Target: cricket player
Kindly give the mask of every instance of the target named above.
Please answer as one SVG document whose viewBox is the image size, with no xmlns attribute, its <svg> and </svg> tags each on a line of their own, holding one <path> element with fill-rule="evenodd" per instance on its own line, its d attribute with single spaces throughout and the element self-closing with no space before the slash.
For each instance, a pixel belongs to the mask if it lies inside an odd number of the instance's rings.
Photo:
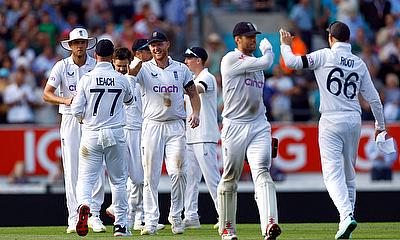
<svg viewBox="0 0 400 240">
<path fill-rule="evenodd" d="M 99 41 L 96 47 L 95 52 L 97 63 L 94 69 L 83 76 L 77 87 L 77 94 L 72 104 L 71 110 L 74 115 L 82 125 L 82 134 L 79 152 L 79 169 L 77 187 L 77 198 L 79 206 L 78 213 L 78 221 L 76 226 L 76 230 L 79 236 L 85 236 L 88 232 L 89 203 L 91 202 L 91 193 L 95 183 L 99 176 L 104 174 L 102 166 L 104 160 L 110 179 L 112 196 L 112 200 L 115 205 L 115 209 L 114 236 L 127 236 L 131 235 L 129 230 L 126 226 L 128 205 L 126 192 L 128 171 L 126 158 L 128 154 L 128 149 L 124 135 L 123 126 L 126 120 L 126 114 L 124 108 L 124 104 L 132 104 L 134 97 L 127 78 L 114 70 L 111 63 L 114 50 L 113 44 L 109 39 L 104 39 Z"/>
<path fill-rule="evenodd" d="M 68 212 L 68 224 L 67 233 L 74 233 L 77 219 L 77 214 L 76 210 L 78 207 L 76 197 L 76 187 L 78 175 L 79 151 L 79 147 L 81 135 L 81 127 L 76 118 L 72 115 L 70 106 L 76 93 L 76 87 L 82 76 L 92 70 L 97 62 L 86 53 L 87 49 L 93 48 L 96 44 L 96 39 L 88 37 L 87 29 L 81 28 L 75 28 L 69 34 L 69 39 L 61 42 L 62 46 L 71 52 L 71 56 L 61 60 L 56 63 L 51 72 L 44 90 L 43 99 L 47 102 L 59 105 L 59 112 L 62 116 L 60 131 L 61 141 L 62 159 L 64 172 L 65 188 Z M 102 177 L 96 183 L 93 193 L 93 201 L 90 206 L 92 215 L 89 220 L 89 224 L 93 229 L 94 232 L 103 232 L 107 230 L 98 216 L 104 199 L 104 191 L 103 186 L 104 178 Z M 59 88 L 59 94 L 55 94 L 56 88 Z"/>
<path fill-rule="evenodd" d="M 224 169 L 218 188 L 219 230 L 222 239 L 237 239 L 236 230 L 237 184 L 242 172 L 244 159 L 247 155 L 255 188 L 255 197 L 258 207 L 261 224 L 262 235 L 269 240 L 274 239 L 282 233 L 278 224 L 278 217 L 275 186 L 269 172 L 271 165 L 271 126 L 265 115 L 266 110 L 262 99 L 264 83 L 264 76 L 263 71 L 271 66 L 274 57 L 271 44 L 264 38 L 260 43 L 259 49 L 263 55 L 259 58 L 254 57 L 253 53 L 256 49 L 256 35 L 260 33 L 251 22 L 238 22 L 233 29 L 233 35 L 237 48 L 224 56 L 221 62 L 221 70 L 224 108 L 222 113 L 223 121 L 223 127 L 221 133 Z"/>
<path fill-rule="evenodd" d="M 130 66 L 132 55 L 129 49 L 123 47 L 115 49 L 113 60 L 113 64 L 116 70 L 127 77 L 131 86 L 131 89 L 134 94 L 134 104 L 128 105 L 125 106 L 127 117 L 126 125 L 124 126 L 124 130 L 129 152 L 129 156 L 127 159 L 129 177 L 128 186 L 128 201 L 129 205 L 127 225 L 129 229 L 133 226 L 133 230 L 142 230 L 144 226 L 143 197 L 143 170 L 141 154 L 140 150 L 142 122 L 142 108 L 140 87 L 136 81 L 136 77 L 129 75 Z M 133 45 L 132 50 L 137 63 L 141 61 L 149 61 L 152 57 L 150 51 L 147 45 L 148 39 L 137 39 Z M 113 204 L 106 209 L 106 213 L 114 219 L 114 206 Z M 162 224 L 157 224 L 157 231 L 165 228 L 166 227 Z M 137 66 L 131 66 L 133 70 Z"/>
<path fill-rule="evenodd" d="M 199 123 L 200 100 L 189 69 L 182 63 L 175 61 L 168 56 L 168 50 L 171 45 L 165 33 L 154 31 L 151 36 L 148 43 L 153 59 L 143 63 L 137 77 L 142 95 L 143 110 L 142 141 L 142 162 L 144 170 L 144 177 L 143 204 L 145 215 L 145 228 L 141 231 L 141 235 L 152 235 L 156 233 L 156 227 L 159 219 L 158 196 L 158 186 L 161 174 L 162 163 L 165 158 L 167 172 L 171 179 L 171 205 L 168 220 L 172 224 L 171 229 L 173 234 L 180 234 L 184 232 L 184 227 L 181 217 L 183 209 L 186 180 L 184 169 L 186 139 L 185 134 L 185 124 L 186 114 L 184 108 L 184 90 L 190 98 L 193 112 L 187 119 L 190 127 L 195 128 Z"/>
<path fill-rule="evenodd" d="M 330 48 L 325 48 L 303 56 L 295 56 L 292 52 L 291 47 L 292 37 L 290 33 L 284 30 L 280 29 L 281 43 L 281 53 L 285 63 L 289 68 L 300 69 L 307 68 L 313 70 L 317 81 L 321 97 L 319 129 L 319 141 L 323 178 L 329 194 L 340 214 L 339 228 L 334 239 L 351 239 L 351 234 L 357 225 L 354 215 L 354 209 L 356 197 L 355 165 L 361 129 L 361 110 L 357 94 L 361 94 L 369 103 L 376 121 L 375 130 L 376 135 L 385 130 L 385 126 L 381 100 L 372 82 L 365 63 L 358 57 L 352 54 L 349 41 L 350 31 L 346 24 L 336 21 L 330 25 L 327 30 L 329 34 L 328 40 Z"/>
<path fill-rule="evenodd" d="M 199 193 L 198 186 L 203 175 L 210 194 L 214 202 L 215 209 L 218 213 L 217 202 L 217 187 L 220 180 L 220 174 L 217 159 L 217 143 L 220 137 L 217 118 L 217 85 L 215 77 L 209 73 L 207 68 L 204 67 L 205 62 L 207 61 L 208 55 L 205 49 L 200 47 L 193 47 L 187 49 L 184 54 L 185 58 L 185 63 L 194 74 L 194 82 L 197 90 L 200 96 L 201 103 L 200 118 L 200 125 L 196 128 L 186 127 L 187 145 L 186 159 L 187 173 L 187 184 L 185 194 L 185 209 L 184 213 L 185 217 L 183 221 L 185 228 L 201 228 L 198 212 L 198 197 Z M 192 113 L 192 109 L 190 105 L 186 104 L 186 111 L 188 116 Z M 186 100 L 189 98 L 185 95 Z"/>
</svg>

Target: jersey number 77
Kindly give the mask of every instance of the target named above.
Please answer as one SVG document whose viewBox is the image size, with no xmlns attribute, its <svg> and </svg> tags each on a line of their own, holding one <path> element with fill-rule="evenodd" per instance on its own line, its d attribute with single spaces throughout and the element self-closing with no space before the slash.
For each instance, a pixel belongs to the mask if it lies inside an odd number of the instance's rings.
<svg viewBox="0 0 400 240">
<path fill-rule="evenodd" d="M 95 102 L 94 108 L 93 111 L 93 116 L 96 116 L 97 114 L 99 104 L 101 100 L 101 99 L 106 91 L 106 89 L 90 89 L 90 93 L 99 93 Z M 107 93 L 114 94 L 116 94 L 115 95 L 110 111 L 110 116 L 113 116 L 114 112 L 115 106 L 119 97 L 122 92 L 122 89 L 107 89 Z"/>
</svg>

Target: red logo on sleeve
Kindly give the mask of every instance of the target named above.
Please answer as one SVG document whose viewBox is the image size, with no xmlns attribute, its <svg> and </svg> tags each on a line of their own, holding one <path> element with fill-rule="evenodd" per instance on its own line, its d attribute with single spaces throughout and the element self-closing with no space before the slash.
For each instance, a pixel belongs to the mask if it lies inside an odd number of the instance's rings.
<svg viewBox="0 0 400 240">
<path fill-rule="evenodd" d="M 246 57 L 246 55 L 242 54 L 241 55 L 239 58 L 240 60 L 244 60 Z"/>
</svg>

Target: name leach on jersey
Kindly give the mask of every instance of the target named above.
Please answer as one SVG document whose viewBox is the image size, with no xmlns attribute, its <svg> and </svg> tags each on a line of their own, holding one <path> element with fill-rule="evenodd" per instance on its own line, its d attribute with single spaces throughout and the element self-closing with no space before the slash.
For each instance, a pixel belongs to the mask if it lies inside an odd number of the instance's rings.
<svg viewBox="0 0 400 240">
<path fill-rule="evenodd" d="M 111 63 L 103 62 L 99 62 L 91 72 L 83 76 L 77 87 L 77 94 L 72 105 L 72 111 L 75 116 L 83 118 L 83 128 L 94 130 L 98 130 L 104 128 L 112 128 L 121 127 L 125 124 L 126 118 L 126 113 L 124 108 L 124 104 L 132 104 L 134 96 L 127 78 L 113 69 Z"/>
</svg>

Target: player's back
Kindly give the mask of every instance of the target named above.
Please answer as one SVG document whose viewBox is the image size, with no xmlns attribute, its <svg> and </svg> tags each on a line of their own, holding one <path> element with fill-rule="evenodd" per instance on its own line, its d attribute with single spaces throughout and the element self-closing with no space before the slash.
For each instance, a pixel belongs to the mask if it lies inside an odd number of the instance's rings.
<svg viewBox="0 0 400 240">
<path fill-rule="evenodd" d="M 100 61 L 92 71 L 84 76 L 82 80 L 83 90 L 87 100 L 84 116 L 84 127 L 94 130 L 105 128 L 122 127 L 125 122 L 126 114 L 124 108 L 124 102 L 131 102 L 133 98 L 127 78 L 113 69 L 111 63 L 101 62 Z"/>
<path fill-rule="evenodd" d="M 368 70 L 364 62 L 357 56 L 351 53 L 351 44 L 343 43 L 338 42 L 333 45 L 331 49 L 323 49 L 310 54 L 309 61 L 317 61 L 318 65 L 314 70 L 320 92 L 321 103 L 320 108 L 321 113 L 356 111 L 361 113 L 358 97 L 359 92 L 362 87 L 363 81 L 370 81 Z M 310 68 L 313 69 L 312 63 Z"/>
</svg>

